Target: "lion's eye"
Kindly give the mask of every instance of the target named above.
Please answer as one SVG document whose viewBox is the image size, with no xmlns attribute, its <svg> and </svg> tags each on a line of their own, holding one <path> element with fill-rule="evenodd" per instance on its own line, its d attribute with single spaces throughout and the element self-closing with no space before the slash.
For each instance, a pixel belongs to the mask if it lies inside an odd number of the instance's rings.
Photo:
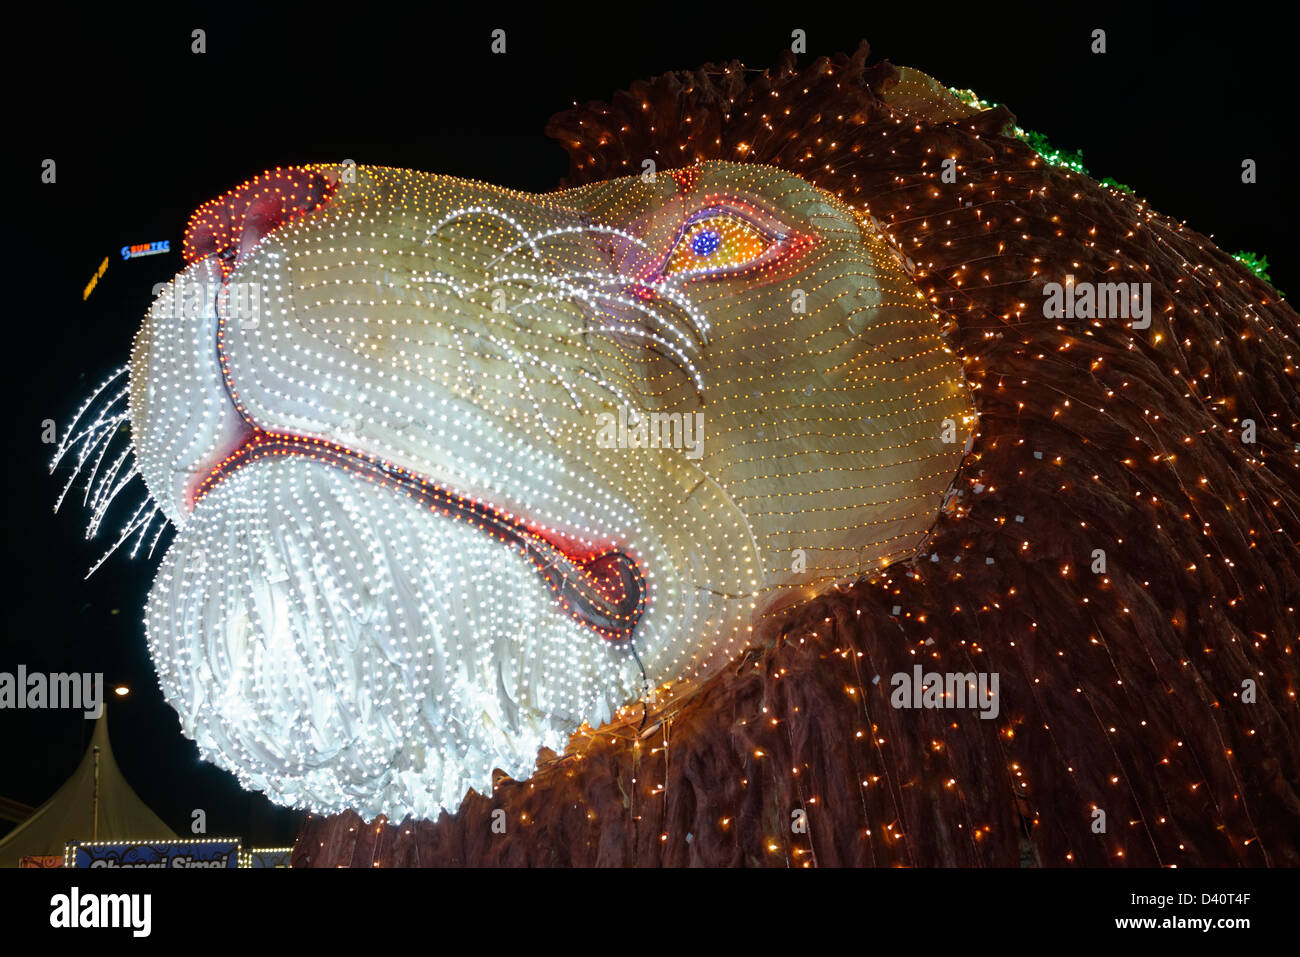
<svg viewBox="0 0 1300 957">
<path fill-rule="evenodd" d="M 679 278 L 730 273 L 768 261 L 784 247 L 784 237 L 772 234 L 734 211 L 722 208 L 701 210 L 690 219 L 670 252 L 662 271 L 662 276 Z"/>
</svg>

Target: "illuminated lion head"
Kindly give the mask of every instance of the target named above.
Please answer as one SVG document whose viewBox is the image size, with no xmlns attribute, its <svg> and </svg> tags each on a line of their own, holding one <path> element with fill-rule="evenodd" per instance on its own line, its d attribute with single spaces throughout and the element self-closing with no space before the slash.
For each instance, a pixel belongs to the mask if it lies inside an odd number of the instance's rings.
<svg viewBox="0 0 1300 957">
<path fill-rule="evenodd" d="M 197 210 L 185 237 L 187 268 L 161 290 L 137 337 L 130 366 L 129 417 L 136 464 L 158 506 L 178 529 L 150 593 L 145 625 L 164 692 L 203 754 L 280 803 L 421 817 L 456 807 L 468 788 L 489 789 L 493 769 L 527 777 L 542 745 L 559 751 L 582 721 L 597 726 L 646 695 L 663 701 L 723 666 L 744 648 L 755 620 L 913 552 L 935 520 L 962 455 L 971 420 L 959 366 L 901 256 L 865 217 L 802 178 L 766 165 L 712 162 L 537 196 L 445 176 L 348 164 L 272 170 Z"/>
</svg>

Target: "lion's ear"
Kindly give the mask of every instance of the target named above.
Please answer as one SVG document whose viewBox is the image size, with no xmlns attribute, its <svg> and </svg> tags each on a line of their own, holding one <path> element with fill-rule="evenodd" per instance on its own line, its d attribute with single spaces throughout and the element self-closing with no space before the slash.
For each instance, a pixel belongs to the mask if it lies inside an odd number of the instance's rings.
<svg viewBox="0 0 1300 957">
<path fill-rule="evenodd" d="M 938 80 L 918 70 L 903 66 L 896 66 L 894 76 L 884 82 L 878 92 L 887 105 L 896 112 L 905 114 L 925 123 L 932 124 L 949 122 L 973 115 L 980 111 L 963 102 Z"/>
</svg>

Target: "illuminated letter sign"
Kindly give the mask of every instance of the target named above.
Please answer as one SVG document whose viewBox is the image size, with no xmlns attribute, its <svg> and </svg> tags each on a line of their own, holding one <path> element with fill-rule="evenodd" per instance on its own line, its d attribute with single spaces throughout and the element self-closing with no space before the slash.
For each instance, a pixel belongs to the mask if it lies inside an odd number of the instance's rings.
<svg viewBox="0 0 1300 957">
<path fill-rule="evenodd" d="M 168 252 L 170 251 L 170 241 L 162 241 L 145 244 L 123 246 L 120 252 L 124 260 Z"/>
<path fill-rule="evenodd" d="M 65 853 L 65 866 L 81 868 L 145 869 L 236 868 L 239 864 L 241 842 L 237 839 L 212 839 L 205 840 L 146 843 L 84 842 L 68 842 Z"/>
</svg>

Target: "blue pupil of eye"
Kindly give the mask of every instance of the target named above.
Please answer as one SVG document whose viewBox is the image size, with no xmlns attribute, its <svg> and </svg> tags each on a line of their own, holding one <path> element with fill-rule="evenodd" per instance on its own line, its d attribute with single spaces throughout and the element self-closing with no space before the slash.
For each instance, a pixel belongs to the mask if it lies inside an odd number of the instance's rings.
<svg viewBox="0 0 1300 957">
<path fill-rule="evenodd" d="M 715 230 L 703 230 L 695 235 L 691 240 L 691 248 L 698 257 L 707 257 L 719 248 L 722 242 L 720 234 Z"/>
</svg>

